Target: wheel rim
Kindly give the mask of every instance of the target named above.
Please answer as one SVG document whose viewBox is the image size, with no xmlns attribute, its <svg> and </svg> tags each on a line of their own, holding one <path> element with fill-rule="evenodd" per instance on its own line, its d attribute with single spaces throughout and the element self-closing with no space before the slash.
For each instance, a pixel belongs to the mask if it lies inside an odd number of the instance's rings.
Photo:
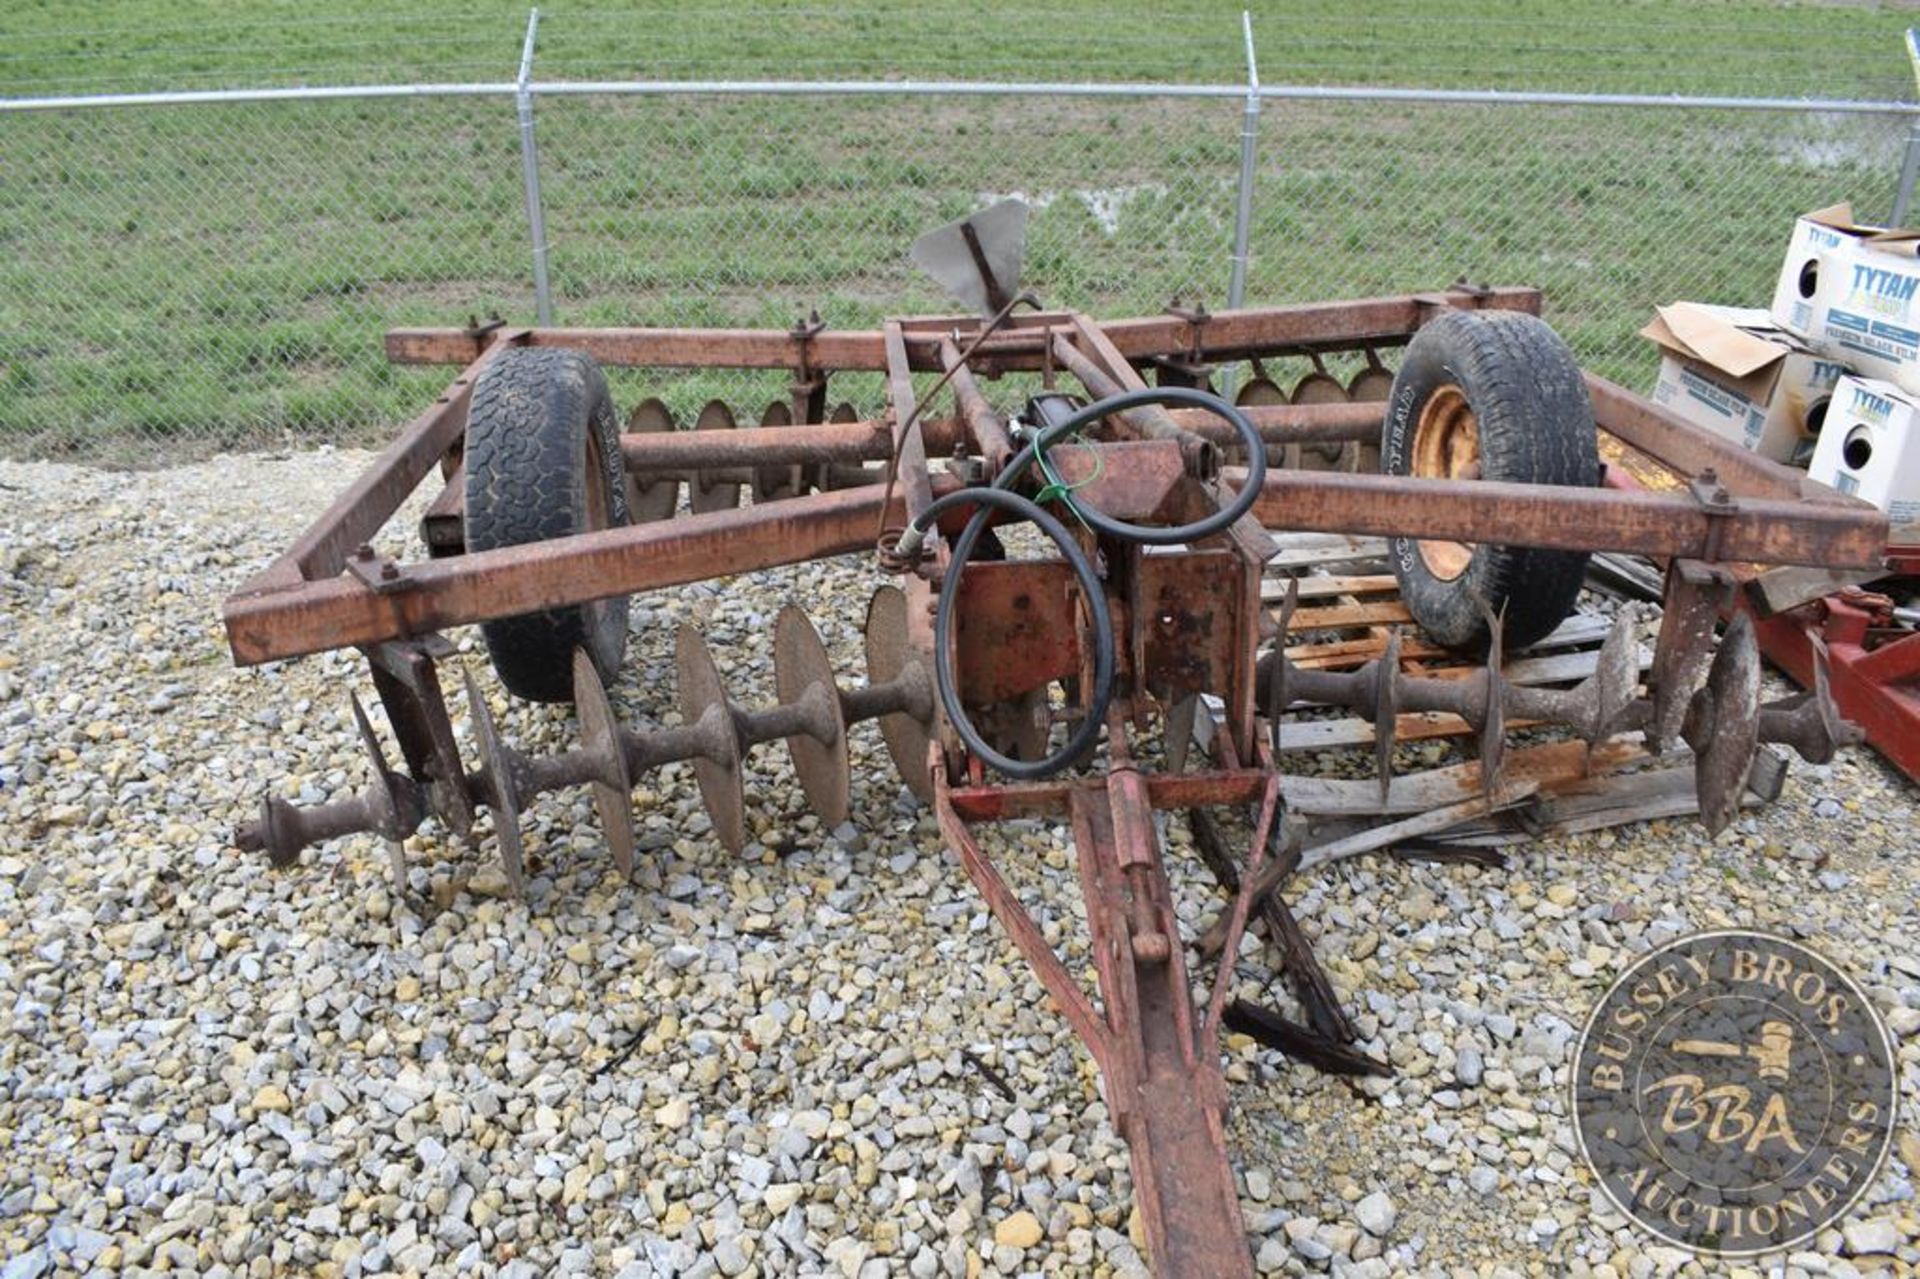
<svg viewBox="0 0 1920 1279">
<path fill-rule="evenodd" d="M 1481 472 L 1477 419 L 1462 389 L 1450 383 L 1437 389 L 1423 406 L 1415 430 L 1412 449 L 1412 475 L 1421 478 L 1450 479 L 1480 479 Z M 1427 570 L 1438 579 L 1449 582 L 1464 574 L 1477 547 L 1474 543 L 1424 538 L 1416 543 Z"/>
</svg>

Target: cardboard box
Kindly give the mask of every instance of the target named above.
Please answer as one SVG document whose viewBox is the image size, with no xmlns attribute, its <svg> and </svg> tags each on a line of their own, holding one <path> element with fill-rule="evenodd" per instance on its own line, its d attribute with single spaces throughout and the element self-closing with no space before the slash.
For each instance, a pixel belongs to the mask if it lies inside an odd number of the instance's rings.
<svg viewBox="0 0 1920 1279">
<path fill-rule="evenodd" d="M 1824 254 L 1846 249 L 1883 229 L 1855 224 L 1850 204 L 1842 203 L 1802 215 L 1796 221 L 1769 310 L 1776 326 L 1804 339 L 1810 335 Z"/>
<path fill-rule="evenodd" d="M 1920 392 L 1920 259 L 1915 256 L 1916 240 L 1913 232 L 1886 232 L 1841 245 L 1822 254 L 1807 341 L 1817 350 L 1847 363 L 1860 374 L 1892 382 L 1909 391 Z"/>
<path fill-rule="evenodd" d="M 1662 349 L 1662 362 L 1652 398 L 1686 420 L 1779 462 L 1803 462 L 1810 455 L 1835 385 L 1848 370 L 1838 362 L 1817 356 L 1804 344 L 1774 325 L 1768 311 L 1682 302 L 1657 309 L 1655 318 L 1640 332 Z"/>
<path fill-rule="evenodd" d="M 1848 376 L 1839 382 L 1810 467 L 1811 477 L 1885 510 L 1893 527 L 1920 525 L 1920 396 L 1882 380 Z"/>
</svg>

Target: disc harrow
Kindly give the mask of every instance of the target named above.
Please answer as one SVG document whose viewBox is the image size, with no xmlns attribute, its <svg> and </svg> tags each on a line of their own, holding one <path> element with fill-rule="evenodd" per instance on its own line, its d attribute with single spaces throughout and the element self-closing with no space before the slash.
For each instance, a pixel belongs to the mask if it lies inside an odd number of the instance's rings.
<svg viewBox="0 0 1920 1279">
<path fill-rule="evenodd" d="M 927 744 L 935 706 L 932 679 L 904 642 L 905 600 L 898 588 L 882 587 L 870 603 L 866 642 L 873 682 L 856 688 L 839 688 L 824 644 L 804 612 L 790 603 L 778 615 L 775 633 L 776 705 L 760 709 L 744 708 L 729 697 L 707 643 L 694 628 L 682 625 L 675 637 L 678 703 L 681 724 L 638 731 L 620 724 L 595 665 L 583 649 L 573 654 L 574 704 L 581 745 L 561 754 L 529 757 L 507 744 L 486 698 L 469 671 L 463 677 L 479 766 L 464 774 L 463 792 L 472 806 L 490 811 L 503 870 L 514 894 L 525 894 L 525 855 L 520 823 L 528 802 L 544 793 L 589 786 L 608 848 L 622 877 L 632 877 L 636 844 L 631 793 L 638 779 L 671 763 L 691 763 L 716 836 L 733 853 L 746 846 L 743 758 L 756 746 L 784 741 L 809 806 L 831 826 L 847 819 L 851 778 L 847 731 L 854 724 L 880 719 L 884 740 L 903 779 L 917 792 L 929 792 Z M 303 807 L 269 795 L 256 818 L 238 827 L 234 841 L 242 850 L 265 851 L 275 866 L 292 865 L 306 847 L 357 833 L 375 834 L 389 846 L 393 879 L 404 892 L 408 880 L 403 844 L 430 814 L 426 788 L 392 769 L 357 696 L 349 700 L 370 769 L 368 787 L 350 798 Z"/>
<path fill-rule="evenodd" d="M 1820 761 L 1857 736 L 1835 713 L 1822 671 L 1809 695 L 1764 705 L 1752 630 L 1737 616 L 1716 648 L 1713 632 L 1750 564 L 1872 568 L 1885 548 L 1885 517 L 1700 431 L 1579 367 L 1542 321 L 1537 291 L 1470 287 L 1357 301 L 1211 312 L 1196 304 L 1119 322 L 1043 307 L 1017 280 L 1025 208 L 1008 202 L 922 238 L 914 258 L 980 306 L 980 314 L 901 317 L 872 330 L 832 330 L 816 314 L 789 329 L 406 329 L 388 335 L 394 359 L 463 365 L 451 386 L 290 549 L 226 602 L 227 635 L 237 662 L 256 665 L 349 646 L 367 655 L 400 761 L 392 763 L 359 698 L 349 699 L 368 774 L 359 792 L 308 808 L 271 793 L 234 840 L 286 867 L 308 846 L 359 833 L 383 840 L 394 880 L 409 884 L 406 843 L 430 818 L 462 840 L 484 809 L 511 892 L 527 892 L 526 812 L 545 794 L 583 788 L 620 876 L 637 872 L 636 785 L 670 764 L 688 765 L 718 845 L 737 852 L 749 843 L 747 764 L 756 748 L 783 745 L 808 806 L 831 826 L 850 818 L 852 730 L 873 720 L 905 785 L 931 809 L 947 848 L 1102 1072 L 1109 1114 L 1128 1143 L 1144 1248 L 1162 1276 L 1251 1276 L 1227 1142 L 1223 1023 L 1328 1069 L 1376 1073 L 1285 895 L 1296 878 L 1338 858 L 1417 851 L 1492 863 L 1508 838 L 1695 811 L 1716 831 L 1758 795 L 1779 743 Z M 793 605 L 774 620 L 772 702 L 736 702 L 704 637 L 685 625 L 673 635 L 672 724 L 623 725 L 607 689 L 629 634 L 601 601 L 851 554 L 886 576 L 865 613 L 866 683 L 843 688 L 815 626 Z M 1405 474 L 1393 431 L 1443 402 L 1476 431 L 1545 430 L 1585 459 L 1605 435 L 1619 471 Z M 465 671 L 466 759 L 436 669 L 451 629 L 478 623 L 513 641 L 487 651 L 535 697 L 572 697 L 577 744 L 545 755 L 512 746 L 472 671 Z M 1084 924 L 1087 962 L 1070 967 L 975 831 L 1008 819 L 1052 821 L 1071 834 Z M 1597 651 L 1536 655 L 1568 617 L 1547 617 L 1591 550 L 1648 556 L 1667 566 L 1660 630 L 1644 668 L 1633 616 L 1575 627 Z M 600 365 L 788 374 L 790 395 L 755 413 L 710 400 L 687 428 L 656 398 L 615 419 Z M 1229 901 L 1198 936 L 1174 890 L 1160 815 L 1180 811 Z M 1238 998 L 1240 942 L 1251 924 L 1273 939 L 1308 1025 Z M 363 550 L 437 468 L 447 479 L 422 521 L 432 559 L 403 564 Z M 1270 614 L 1264 574 L 1319 568 L 1364 541 L 1384 563 L 1373 577 L 1322 578 L 1304 611 L 1297 582 Z M 1378 779 L 1307 776 L 1283 764 L 1322 739 L 1373 750 Z M 1469 737 L 1466 762 L 1395 774 L 1395 751 L 1419 727 Z M 1526 422 L 1502 419 L 1474 378 L 1551 382 L 1557 398 Z M 527 495 L 504 527 L 527 538 L 468 537 L 467 493 Z M 474 404 L 520 438 L 524 451 L 465 447 Z M 1460 572 L 1422 579 L 1390 545 L 1451 547 Z M 596 395 L 510 394 L 564 362 Z M 881 380 L 885 406 L 864 420 L 844 397 L 843 374 Z M 1556 553 L 1555 591 L 1529 591 L 1521 550 Z M 1364 638 L 1286 648 L 1295 629 L 1364 631 Z M 1245 814 L 1251 843 L 1236 857 L 1221 812 Z M 1427 667 L 1449 649 L 1486 654 L 1479 667 Z M 1366 721 L 1304 719 L 1304 706 L 1336 708 Z M 1216 374 L 1240 383 L 1237 406 L 1211 392 Z M 1627 491 L 1626 472 L 1673 482 Z M 1470 572 L 1496 555 L 1511 572 Z"/>
</svg>

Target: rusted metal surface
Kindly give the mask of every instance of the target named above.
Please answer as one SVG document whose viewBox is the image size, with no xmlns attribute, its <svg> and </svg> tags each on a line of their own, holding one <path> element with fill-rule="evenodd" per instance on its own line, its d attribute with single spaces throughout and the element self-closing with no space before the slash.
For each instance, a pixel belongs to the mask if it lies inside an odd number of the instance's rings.
<svg viewBox="0 0 1920 1279">
<path fill-rule="evenodd" d="M 1142 1229 L 1158 1274 L 1170 1276 L 1252 1275 L 1224 1133 L 1226 1090 L 1214 1042 L 1225 983 L 1197 1019 L 1185 957 L 1153 821 L 1151 789 L 1138 770 L 1120 765 L 1100 780 L 1062 786 L 1059 795 L 1069 809 L 1102 1008 L 1097 1010 L 974 837 L 939 770 L 935 805 L 943 833 L 988 905 L 1100 1066 L 1116 1127 L 1128 1141 Z M 1274 817 L 1274 778 L 1266 776 L 1262 836 Z M 1247 901 L 1237 908 L 1243 923 Z"/>
<path fill-rule="evenodd" d="M 806 708 L 811 721 L 809 730 L 788 734 L 784 739 L 804 795 L 815 813 L 831 827 L 846 820 L 849 802 L 851 771 L 842 699 L 836 686 L 831 661 L 821 639 L 804 612 L 791 604 L 784 607 L 776 620 L 775 639 L 776 690 L 780 704 Z"/>
<path fill-rule="evenodd" d="M 695 442 L 709 449 L 716 443 L 730 438 L 709 433 L 677 433 L 672 415 L 665 404 L 657 398 L 649 398 L 634 408 L 621 441 L 623 453 L 635 442 L 650 444 L 671 441 Z M 678 479 L 638 477 L 632 483 L 629 495 L 630 519 L 635 523 L 647 523 L 671 518 L 677 509 L 682 485 Z"/>
<path fill-rule="evenodd" d="M 1022 695 L 1078 673 L 1081 665 L 1081 631 L 1072 573 L 1059 561 L 1004 561 L 971 564 L 961 582 L 955 641 L 959 685 L 969 703 L 983 707 L 1011 701 Z"/>
<path fill-rule="evenodd" d="M 367 647 L 371 676 L 403 755 L 410 776 L 426 789 L 429 810 L 455 834 L 464 837 L 472 826 L 474 812 L 435 661 L 452 654 L 452 646 L 436 639 L 422 642 L 387 642 Z"/>
<path fill-rule="evenodd" d="M 1116 768 L 1104 789 L 1076 788 L 1071 799 L 1074 838 L 1111 1048 L 1102 1064 L 1116 1126 L 1128 1142 L 1138 1208 L 1150 1255 L 1161 1275 L 1193 1279 L 1253 1274 L 1223 1130 L 1227 1096 L 1214 1043 L 1197 1044 L 1184 950 L 1139 773 Z"/>
<path fill-rule="evenodd" d="M 897 321 L 891 321 L 884 330 L 884 342 L 888 371 L 886 395 L 892 444 L 889 468 L 890 484 L 897 484 L 904 495 L 905 518 L 910 521 L 916 518 L 931 504 L 932 496 L 927 467 L 927 449 L 919 424 L 919 413 L 902 329 Z"/>
<path fill-rule="evenodd" d="M 910 623 L 908 596 L 897 588 L 883 587 L 870 599 L 865 628 L 865 645 L 870 685 L 847 694 L 843 714 L 852 722 L 877 717 L 889 753 L 907 786 L 925 803 L 933 800 L 933 783 L 928 764 L 934 693 L 930 677 L 920 659 Z"/>
<path fill-rule="evenodd" d="M 1061 443 L 1048 452 L 1048 460 L 1061 482 L 1073 490 L 1076 498 L 1117 519 L 1149 522 L 1164 506 L 1185 477 L 1185 462 L 1175 442 L 1145 440 L 1108 443 L 1095 450 Z"/>
<path fill-rule="evenodd" d="M 1786 499 L 1743 499 L 1725 516 L 1708 515 L 1691 497 L 1645 492 L 1322 472 L 1269 471 L 1254 513 L 1268 527 L 1390 536 L 1433 536 L 1557 549 L 1629 551 L 1652 556 L 1702 558 L 1717 537 L 1721 559 L 1852 567 L 1877 567 L 1884 553 L 1888 526 L 1883 514 L 1862 503 L 1815 503 Z"/>
<path fill-rule="evenodd" d="M 942 368 L 951 379 L 955 396 L 968 426 L 973 449 L 981 456 L 984 473 L 992 477 L 1003 470 L 1014 451 L 1004 420 L 995 412 L 982 393 L 957 344 L 950 338 L 942 338 L 939 351 Z M 928 450 L 941 451 L 952 445 L 936 442 L 930 431 L 927 441 Z"/>
<path fill-rule="evenodd" d="M 1203 437 L 1182 427 L 1159 405 L 1147 405 L 1117 415 L 1139 439 L 1169 441 L 1178 444 L 1188 473 L 1201 478 L 1210 477 L 1219 470 L 1218 449 Z M 1101 399 L 1131 390 L 1144 389 L 1145 384 L 1123 359 L 1120 363 L 1132 377 L 1113 373 L 1100 355 L 1083 351 L 1063 333 L 1055 336 L 1052 350 L 1055 356 L 1086 388 L 1092 398 Z M 1084 342 L 1091 326 L 1076 315 L 1076 329 Z"/>
<path fill-rule="evenodd" d="M 416 748 L 422 753 L 418 770 L 407 776 L 389 769 L 356 701 L 353 708 L 372 767 L 372 782 L 360 794 L 303 809 L 269 795 L 257 817 L 236 829 L 237 845 L 268 852 L 276 864 L 291 864 L 305 846 L 355 832 L 377 833 L 394 847 L 396 888 L 408 890 L 397 847 L 430 814 L 464 830 L 480 807 L 491 811 L 505 871 L 516 893 L 524 890 L 525 870 L 517 823 L 527 801 L 545 792 L 588 785 L 618 869 L 630 876 L 634 846 L 630 790 L 646 773 L 670 763 L 691 762 L 716 835 L 735 852 L 746 844 L 742 759 L 759 744 L 784 741 L 815 812 L 832 821 L 844 819 L 849 785 L 847 726 L 878 718 L 900 748 L 925 747 L 934 714 L 932 682 L 917 651 L 902 648 L 901 592 L 883 587 L 869 616 L 869 646 L 877 676 L 862 688 L 839 689 L 817 631 L 798 608 L 783 609 L 775 631 L 776 703 L 754 710 L 733 702 L 699 633 L 683 626 L 676 637 L 676 679 L 683 725 L 637 732 L 619 725 L 590 656 L 577 649 L 572 662 L 573 698 L 582 738 L 580 747 L 554 756 L 527 757 L 508 744 L 469 671 L 465 687 L 481 765 L 470 773 L 461 766 L 426 645 L 389 645 L 373 652 L 377 670 L 412 697 L 390 713 L 403 744 L 422 732 L 426 737 L 407 752 L 411 771 Z"/>
<path fill-rule="evenodd" d="M 383 597 L 344 577 L 281 592 L 236 595 L 227 602 L 226 619 L 233 658 L 242 666 L 341 647 L 423 635 L 463 624 L 844 553 L 870 548 L 882 505 L 879 490 L 868 488 L 581 535 L 569 539 L 470 554 L 402 568 L 400 587 Z"/>
<path fill-rule="evenodd" d="M 834 331 L 813 318 L 785 331 L 664 330 L 394 331 L 393 359 L 467 365 L 450 388 L 290 551 L 225 605 L 234 659 L 251 664 L 356 644 L 366 649 L 403 758 L 392 766 L 355 701 L 370 781 L 358 795 L 306 809 L 271 798 L 235 838 L 286 865 L 309 843 L 361 831 L 385 840 L 404 891 L 403 841 L 430 817 L 463 832 L 485 808 L 511 885 L 534 876 L 519 835 L 523 807 L 549 791 L 587 786 L 619 872 L 634 872 L 633 788 L 666 763 L 691 763 L 718 842 L 739 851 L 750 838 L 745 757 L 782 742 L 810 805 L 830 825 L 849 817 L 849 727 L 875 719 L 907 786 L 932 805 L 948 846 L 1101 1070 L 1116 1126 L 1129 1143 L 1140 1226 L 1161 1275 L 1251 1274 L 1223 1127 L 1227 1096 L 1216 1038 L 1225 1019 L 1332 1070 L 1374 1071 L 1283 896 L 1288 882 L 1332 861 L 1417 842 L 1425 855 L 1475 854 L 1534 829 L 1591 829 L 1629 816 L 1701 811 L 1712 827 L 1778 789 L 1781 766 L 1764 741 L 1822 760 L 1849 739 L 1815 652 L 1812 696 L 1761 706 L 1750 635 L 1710 648 L 1725 561 L 1863 568 L 1879 564 L 1887 529 L 1880 514 L 1711 440 L 1608 382 L 1589 379 L 1617 486 L 1591 489 L 1519 485 L 1355 473 L 1379 436 L 1390 373 L 1378 357 L 1453 308 L 1539 309 L 1535 290 L 1458 288 L 1438 293 L 1216 313 L 1197 306 L 1110 324 L 1047 309 L 892 320 L 876 331 Z M 675 637 L 680 726 L 637 731 L 620 724 L 592 659 L 572 656 L 578 747 L 542 757 L 516 751 L 469 674 L 467 703 L 478 767 L 463 766 L 435 666 L 442 629 L 851 552 L 864 552 L 945 495 L 1000 471 L 1019 445 L 985 390 L 1000 373 L 1057 369 L 1100 398 L 1162 380 L 1204 385 L 1221 362 L 1292 358 L 1315 366 L 1297 400 L 1248 408 L 1270 454 L 1327 470 L 1271 469 L 1252 513 L 1190 545 L 1154 549 L 1082 528 L 1114 648 L 1104 742 L 1068 776 L 996 781 L 958 726 L 960 706 L 1028 761 L 1087 719 L 1098 638 L 1068 559 L 1003 559 L 999 538 L 960 569 L 945 542 L 971 511 L 953 504 L 919 548 L 887 542 L 877 567 L 905 575 L 873 596 L 866 618 L 867 683 L 840 687 L 814 626 L 792 606 L 774 624 L 774 701 L 734 696 L 696 631 Z M 641 405 L 620 441 L 636 523 L 558 540 L 407 564 L 353 555 L 436 466 L 451 477 L 424 524 L 436 552 L 458 551 L 461 427 L 474 376 L 508 344 L 572 347 L 611 365 L 787 370 L 791 393 L 739 428 L 735 408 L 715 400 L 686 432 L 658 400 Z M 1623 622 L 1506 661 L 1497 636 L 1485 667 L 1462 667 L 1399 627 L 1409 615 L 1372 570 L 1291 586 L 1270 617 L 1261 567 L 1383 556 L 1385 535 L 1648 554 L 1674 559 L 1666 621 L 1648 666 Z M 1243 447 L 1226 422 L 1201 410 L 1142 408 L 1050 454 L 1059 488 L 1012 476 L 1016 490 L 1058 504 L 1062 489 L 1114 519 L 1171 526 L 1221 511 L 1234 494 L 1222 451 Z M 1072 828 L 1099 999 L 1078 983 L 976 837 L 975 824 L 1036 816 Z M 1184 810 L 1228 903 L 1190 956 L 1177 919 L 1155 811 Z M 1231 965 L 1203 980 L 1189 961 L 1236 950 L 1251 925 L 1277 944 L 1309 1024 L 1231 998 Z M 1864 606 L 1834 667 L 1839 688 L 1860 669 L 1911 682 L 1920 650 L 1887 644 Z M 1306 740 L 1372 751 L 1373 781 L 1289 775 L 1279 764 Z M 1466 761 L 1395 776 L 1392 747 L 1420 737 L 1465 738 Z M 884 373 L 887 415 L 865 422 L 828 392 L 838 372 Z M 1324 371 L 1323 355 L 1364 351 L 1369 365 L 1350 388 Z M 934 651 L 936 590 L 956 590 L 950 653 Z M 1243 811 L 1252 842 L 1237 856 L 1210 813 Z M 1270 532 L 1343 536 L 1296 557 Z M 1303 725 L 1286 713 L 1298 701 L 1352 715 Z M 1507 747 L 1521 727 L 1553 727 L 1572 739 Z M 1211 751 L 1211 767 L 1181 768 L 1194 738 Z M 1157 730 L 1164 755 L 1135 748 Z M 694 512 L 675 514 L 683 484 Z"/>
<path fill-rule="evenodd" d="M 890 454 L 891 436 L 885 419 L 770 427 L 740 427 L 725 433 L 698 433 L 672 430 L 670 417 L 663 428 L 657 416 L 648 416 L 645 434 L 631 425 L 620 441 L 626 466 L 637 475 L 714 468 L 847 464 L 885 460 Z M 1346 441 L 1378 437 L 1383 415 L 1377 406 L 1341 404 L 1310 406 L 1277 405 L 1246 410 L 1249 418 L 1271 443 Z M 1011 449 L 1000 420 L 988 410 L 980 420 L 923 415 L 920 426 L 929 455 L 951 454 L 956 447 L 979 448 L 983 428 L 993 445 L 984 457 L 988 473 L 998 473 Z M 1184 429 L 1220 446 L 1237 441 L 1228 423 L 1200 409 L 1172 409 L 1167 416 Z M 954 383 L 964 402 L 979 391 L 976 383 L 955 376 Z"/>
<path fill-rule="evenodd" d="M 689 509 L 696 514 L 731 511 L 739 506 L 744 484 L 741 478 L 721 475 L 716 468 L 712 471 L 702 470 L 689 480 L 687 487 Z M 694 424 L 693 431 L 697 434 L 709 434 L 722 438 L 733 433 L 737 425 L 733 412 L 725 402 L 716 399 L 710 401 L 703 407 Z"/>
<path fill-rule="evenodd" d="M 1387 347 L 1403 342 L 1441 307 L 1517 310 L 1538 314 L 1542 298 L 1535 288 L 1497 288 L 1482 294 L 1413 295 L 1212 312 L 1200 338 L 1197 354 L 1208 361 L 1259 356 L 1281 349 L 1348 350 Z M 528 344 L 578 349 L 605 365 L 634 367 L 779 369 L 796 367 L 801 357 L 793 331 L 683 328 L 542 328 L 527 333 Z M 387 358 L 397 364 L 468 364 L 480 354 L 480 341 L 463 328 L 399 328 L 386 334 Z M 807 343 L 809 365 L 813 370 L 885 372 L 887 368 L 882 331 L 821 329 Z M 1103 322 L 1100 327 L 1129 361 L 1194 348 L 1192 327 L 1180 317 L 1167 315 Z M 1017 323 L 979 348 L 979 365 L 1002 370 L 1039 370 L 1046 360 L 1047 327 L 1063 318 L 1044 314 Z M 978 315 L 922 317 L 905 323 L 910 364 L 915 371 L 940 371 L 939 342 L 953 332 L 965 337 L 979 329 Z"/>
</svg>

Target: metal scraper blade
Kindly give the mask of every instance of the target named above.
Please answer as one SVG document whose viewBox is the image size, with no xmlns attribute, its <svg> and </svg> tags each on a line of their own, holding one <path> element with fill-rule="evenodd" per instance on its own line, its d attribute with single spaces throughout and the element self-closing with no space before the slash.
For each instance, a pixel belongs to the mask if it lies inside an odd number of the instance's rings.
<svg viewBox="0 0 1920 1279">
<path fill-rule="evenodd" d="M 924 234 L 911 245 L 913 261 L 954 296 L 983 315 L 994 315 L 1018 291 L 1029 207 L 1020 199 L 1010 198 Z"/>
</svg>

